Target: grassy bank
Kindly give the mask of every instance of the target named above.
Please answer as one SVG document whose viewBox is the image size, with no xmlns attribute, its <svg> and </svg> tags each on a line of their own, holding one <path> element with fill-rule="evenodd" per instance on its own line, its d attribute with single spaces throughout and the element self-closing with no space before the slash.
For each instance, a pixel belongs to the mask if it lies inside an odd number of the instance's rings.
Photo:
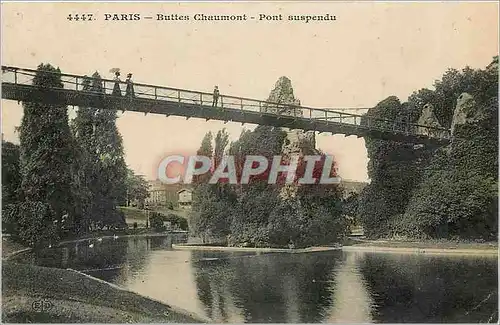
<svg viewBox="0 0 500 325">
<path fill-rule="evenodd" d="M 9 236 L 2 235 L 2 258 L 6 258 L 13 254 L 14 253 L 23 250 L 28 248 L 24 246 L 23 245 L 13 241 Z"/>
<path fill-rule="evenodd" d="M 54 322 L 115 323 L 139 322 L 154 323 L 199 323 L 204 321 L 188 313 L 128 291 L 121 290 L 110 285 L 69 270 L 39 267 L 31 265 L 19 264 L 4 260 L 2 266 L 2 314 L 4 322 Z M 50 302 L 50 308 L 45 311 L 34 310 L 33 303 L 41 300 Z"/>
<path fill-rule="evenodd" d="M 60 269 L 48 268 L 16 263 L 5 259 L 26 247 L 13 241 L 8 237 L 2 237 L 2 318 L 5 323 L 127 323 L 131 322 L 144 323 L 199 323 L 205 321 L 189 313 L 127 291 L 122 290 L 72 271 Z M 42 300 L 50 302 L 51 308 L 42 312 L 33 308 L 33 304 Z"/>
<path fill-rule="evenodd" d="M 139 209 L 134 207 L 126 207 L 120 206 L 119 209 L 123 212 L 125 216 L 126 222 L 129 226 L 130 228 L 134 223 L 135 222 L 140 227 L 145 227 L 147 218 L 146 211 L 146 210 Z"/>
</svg>

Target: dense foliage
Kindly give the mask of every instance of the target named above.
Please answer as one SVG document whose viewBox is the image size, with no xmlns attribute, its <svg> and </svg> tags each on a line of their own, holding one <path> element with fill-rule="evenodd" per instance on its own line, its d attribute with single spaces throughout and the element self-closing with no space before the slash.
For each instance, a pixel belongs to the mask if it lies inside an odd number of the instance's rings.
<svg viewBox="0 0 500 325">
<path fill-rule="evenodd" d="M 21 181 L 19 159 L 20 161 L 20 150 L 19 146 L 7 141 L 2 141 L 2 204 L 5 205 L 18 202 L 20 198 L 20 187 Z"/>
<path fill-rule="evenodd" d="M 68 122 L 67 108 L 63 107 L 38 103 L 23 103 L 24 113 L 20 129 L 20 161 L 21 189 L 24 201 L 20 203 L 19 209 L 35 226 L 53 222 L 56 224 L 56 234 L 61 237 L 63 216 L 70 216 L 67 222 L 72 223 L 78 216 L 76 200 L 77 200 L 72 190 L 73 177 L 72 166 L 75 161 L 76 155 Z M 37 73 L 33 80 L 33 84 L 38 87 L 48 86 L 62 89 L 62 83 L 60 77 L 60 70 L 48 65 L 41 64 L 38 68 Z M 25 238 L 30 242 L 36 242 L 36 231 L 26 234 L 21 234 L 21 238 Z M 21 231 L 29 228 L 20 226 Z M 29 212 L 34 212 L 30 219 Z M 18 222 L 22 222 L 21 215 Z M 39 236 L 46 236 L 40 232 Z M 39 208 L 42 204 L 44 208 Z"/>
<path fill-rule="evenodd" d="M 127 187 L 131 188 L 133 197 L 139 199 L 144 197 L 144 181 L 134 177 L 132 182 L 127 176 L 127 170 L 124 159 L 122 140 L 116 126 L 116 111 L 81 107 L 70 128 L 67 107 L 37 103 L 23 102 L 24 113 L 20 129 L 20 144 L 19 148 L 9 143 L 3 143 L 2 158 L 2 201 L 3 223 L 5 230 L 24 243 L 30 245 L 52 242 L 69 235 L 82 233 L 97 228 L 126 227 L 124 215 L 117 210 L 117 205 L 127 199 Z M 48 64 L 40 64 L 32 83 L 38 87 L 63 87 L 59 70 Z M 83 81 L 84 90 L 103 91 L 99 75 L 95 73 L 92 77 Z"/>
<path fill-rule="evenodd" d="M 137 202 L 139 208 L 143 208 L 145 200 L 149 195 L 148 191 L 149 185 L 146 179 L 141 175 L 137 175 L 129 168 L 127 171 L 126 187 L 127 191 L 127 207 L 133 201 Z"/>
<path fill-rule="evenodd" d="M 233 185 L 223 182 L 216 184 L 208 184 L 203 177 L 198 178 L 193 194 L 193 208 L 191 216 L 192 229 L 194 233 L 210 240 L 225 242 L 229 245 L 237 245 L 263 247 L 268 246 L 287 247 L 291 245 L 298 247 L 335 243 L 346 234 L 348 227 L 347 217 L 343 212 L 341 201 L 342 191 L 338 185 L 312 185 L 284 184 L 284 175 L 280 173 L 277 184 L 268 184 L 269 165 L 266 171 L 259 175 L 252 176 L 248 185 Z M 266 157 L 270 162 L 275 154 L 284 156 L 282 163 L 287 163 L 287 156 L 283 150 L 288 144 L 287 134 L 283 129 L 266 126 L 257 126 L 254 131 L 244 130 L 237 141 L 230 144 L 224 129 L 215 136 L 215 150 L 212 150 L 211 135 L 207 134 L 203 140 L 198 154 L 212 157 L 217 167 L 224 151 L 235 158 L 237 179 L 240 179 L 246 156 L 257 155 Z M 297 104 L 289 78 L 280 78 L 270 96 L 271 100 L 278 95 L 280 103 Z M 302 154 L 320 153 L 313 147 L 303 148 Z M 304 169 L 303 160 L 300 160 L 298 170 Z M 317 176 L 318 167 L 312 175 Z"/>
<path fill-rule="evenodd" d="M 457 100 L 462 93 L 466 92 L 472 96 L 466 123 L 457 127 L 452 144 L 441 148 L 431 147 L 418 148 L 411 144 L 365 138 L 368 155 L 370 162 L 368 168 L 371 183 L 362 194 L 358 211 L 366 234 L 371 237 L 392 236 L 412 238 L 467 238 L 496 239 L 498 216 L 497 210 L 498 186 L 497 178 L 498 162 L 498 58 L 485 70 L 474 70 L 466 67 L 463 71 L 448 70 L 441 79 L 435 83 L 435 90 L 423 89 L 410 95 L 408 103 L 400 104 L 396 97 L 391 97 L 381 102 L 368 112 L 368 116 L 375 116 L 391 119 L 406 118 L 413 122 L 417 120 L 425 104 L 430 103 L 434 108 L 434 112 L 441 125 L 450 128 Z"/>
<path fill-rule="evenodd" d="M 14 236 L 14 238 L 30 246 L 37 246 L 43 243 L 55 242 L 61 238 L 66 230 L 65 226 L 66 222 L 66 218 L 62 218 L 62 226 L 60 227 L 49 204 L 35 201 L 26 201 L 16 204 L 10 204 L 4 207 L 2 215 L 3 222 L 7 225 L 6 230 Z"/>
<path fill-rule="evenodd" d="M 152 228 L 158 231 L 162 231 L 167 229 L 166 222 L 169 222 L 171 226 L 176 226 L 180 228 L 178 229 L 184 230 L 188 230 L 188 224 L 186 219 L 181 217 L 174 214 L 163 215 L 163 214 L 156 212 L 151 212 L 149 218 L 151 228 Z"/>
<path fill-rule="evenodd" d="M 128 171 L 124 159 L 122 139 L 116 127 L 116 111 L 109 109 L 100 109 L 80 107 L 73 123 L 74 134 L 78 148 L 80 148 L 81 182 L 80 198 L 89 198 L 88 208 L 84 209 L 85 215 L 88 220 L 87 229 L 98 229 L 125 226 L 125 221 L 116 207 L 127 200 Z M 97 72 L 93 74 L 92 79 L 84 81 L 84 88 L 98 92 L 103 92 L 101 77 Z"/>
</svg>

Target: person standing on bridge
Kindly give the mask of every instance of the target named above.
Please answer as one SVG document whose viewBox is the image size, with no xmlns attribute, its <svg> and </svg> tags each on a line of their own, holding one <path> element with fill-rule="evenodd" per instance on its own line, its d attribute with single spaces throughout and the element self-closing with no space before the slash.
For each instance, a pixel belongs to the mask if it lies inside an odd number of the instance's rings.
<svg viewBox="0 0 500 325">
<path fill-rule="evenodd" d="M 120 76 L 120 71 L 116 71 L 114 80 L 115 82 L 113 90 L 112 95 L 117 96 L 121 96 L 121 92 L 120 83 L 121 83 Z"/>
<path fill-rule="evenodd" d="M 218 101 L 218 100 L 220 93 L 218 87 L 219 86 L 215 86 L 214 88 L 213 95 L 213 100 L 212 107 L 217 107 Z"/>
<path fill-rule="evenodd" d="M 131 78 L 132 78 L 132 74 L 130 72 L 127 76 L 126 83 L 127 84 L 126 91 L 126 96 L 132 98 L 133 98 L 135 94 L 134 93 L 133 82 Z"/>
</svg>

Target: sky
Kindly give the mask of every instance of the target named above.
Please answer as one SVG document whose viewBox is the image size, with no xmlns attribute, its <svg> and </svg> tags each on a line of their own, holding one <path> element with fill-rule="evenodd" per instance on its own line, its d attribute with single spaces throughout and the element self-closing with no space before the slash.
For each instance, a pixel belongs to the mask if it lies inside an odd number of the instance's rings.
<svg viewBox="0 0 500 325">
<path fill-rule="evenodd" d="M 84 75 L 99 71 L 103 77 L 112 79 L 109 69 L 119 67 L 124 73 L 133 72 L 135 82 L 210 92 L 217 84 L 222 94 L 266 100 L 279 77 L 286 76 L 291 79 L 295 95 L 304 106 L 325 108 L 348 107 L 372 107 L 385 98 L 394 95 L 404 102 L 415 89 L 428 88 L 449 68 L 484 68 L 498 52 L 498 4 L 494 2 L 405 3 L 351 2 L 156 3 L 3 3 L 2 8 L 2 64 L 34 69 L 42 62 L 58 66 L 65 73 Z M 118 115 L 117 126 L 123 137 L 127 164 L 137 173 L 154 180 L 159 161 L 168 154 L 196 152 L 204 135 L 208 131 L 216 132 L 225 127 L 234 141 L 242 130 L 253 126 L 178 117 L 126 112 Z M 351 136 L 321 134 L 316 137 L 317 147 L 335 156 L 341 178 L 366 182 L 368 161 L 364 140 Z M 211 14 L 284 15 L 336 15 L 336 21 L 309 22 L 252 20 L 232 22 L 138 20 L 134 21 L 104 21 L 104 13 L 139 13 L 142 17 L 171 14 L 193 15 L 198 13 Z M 21 124 L 22 107 L 14 101 L 2 100 L 2 132 L 5 140 L 19 142 L 15 127 Z M 92 13 L 97 21 L 70 21 L 65 18 L 70 14 Z"/>
</svg>

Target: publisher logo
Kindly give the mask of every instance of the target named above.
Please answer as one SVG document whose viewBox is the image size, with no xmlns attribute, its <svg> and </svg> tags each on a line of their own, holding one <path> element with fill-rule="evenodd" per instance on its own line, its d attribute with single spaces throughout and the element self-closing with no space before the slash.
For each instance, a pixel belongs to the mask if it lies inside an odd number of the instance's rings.
<svg viewBox="0 0 500 325">
<path fill-rule="evenodd" d="M 32 310 L 36 312 L 42 312 L 47 311 L 53 308 L 53 304 L 49 300 L 45 300 L 41 299 L 43 300 L 35 300 L 32 304 Z"/>
</svg>

